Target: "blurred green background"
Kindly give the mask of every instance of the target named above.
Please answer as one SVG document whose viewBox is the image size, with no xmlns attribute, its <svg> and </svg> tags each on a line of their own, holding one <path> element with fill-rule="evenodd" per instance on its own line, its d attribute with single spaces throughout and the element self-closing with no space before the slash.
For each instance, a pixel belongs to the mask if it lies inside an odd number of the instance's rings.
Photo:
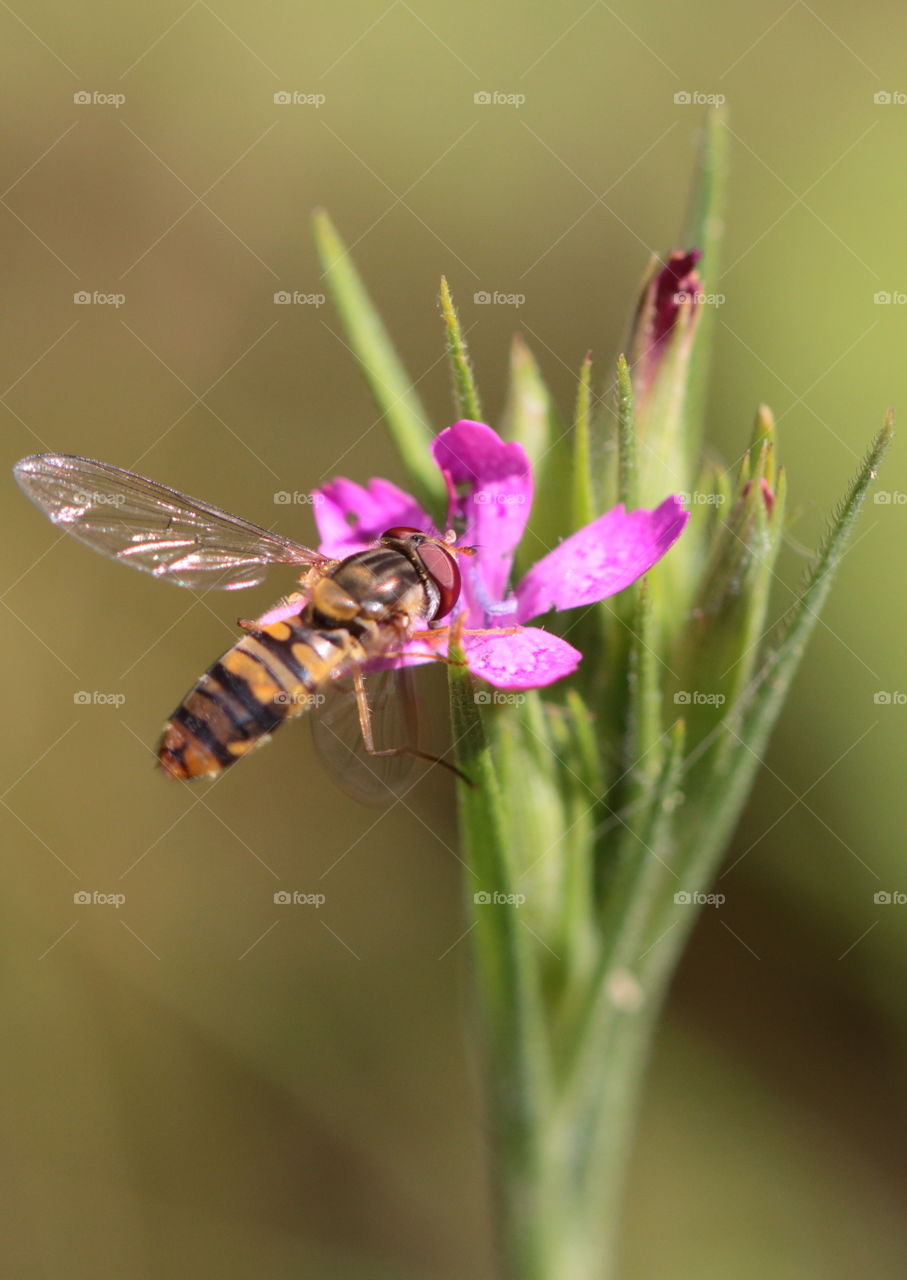
<svg viewBox="0 0 907 1280">
<path fill-rule="evenodd" d="M 738 457 L 760 399 L 776 409 L 794 514 L 774 606 L 780 615 L 834 503 L 888 404 L 903 403 L 907 267 L 904 236 L 907 11 L 895 4 L 611 4 L 269 3 L 180 3 L 141 8 L 3 5 L 3 462 L 44 449 L 88 454 L 139 470 L 305 540 L 314 533 L 309 508 L 273 502 L 334 474 L 401 476 L 329 305 L 274 305 L 275 292 L 323 293 L 307 222 L 317 204 L 332 211 L 440 427 L 451 419 L 435 291 L 446 271 L 460 303 L 492 422 L 503 404 L 508 339 L 520 328 L 568 411 L 580 357 L 591 346 L 602 371 L 617 350 L 647 256 L 676 244 L 704 107 L 674 95 L 724 95 L 730 112 L 732 180 L 708 433 L 728 461 Z M 490 1280 L 493 1269 L 477 1067 L 463 1021 L 469 998 L 450 783 L 433 774 L 385 817 L 356 807 L 327 785 L 299 726 L 212 790 L 169 787 L 153 770 L 149 747 L 183 690 L 229 641 L 235 615 L 269 603 L 286 585 L 204 602 L 111 565 L 55 533 L 7 481 L 4 490 L 2 856 L 2 1273 L 28 1280 L 216 1275 L 391 1280 Z M 907 478 L 898 444 L 880 484 L 894 499 L 867 509 L 726 865 L 723 908 L 706 914 L 678 979 L 653 1066 L 628 1196 L 623 1274 L 629 1279 L 894 1277 L 903 1274 L 906 905 L 876 905 L 873 894 L 907 890 L 902 829 L 905 705 L 874 696 L 907 691 L 904 657 Z M 276 890 L 325 893 L 324 907 L 275 906 Z M 126 894 L 122 907 L 74 904 L 75 892 Z M 521 306 L 474 304 L 477 291 L 525 295 Z M 74 304 L 76 292 L 125 295 L 123 304 Z M 523 104 L 475 103 L 475 93 L 522 94 Z M 422 684 L 441 708 L 443 678 L 427 671 Z M 323 95 L 323 102 L 274 103 L 274 94 Z"/>
</svg>

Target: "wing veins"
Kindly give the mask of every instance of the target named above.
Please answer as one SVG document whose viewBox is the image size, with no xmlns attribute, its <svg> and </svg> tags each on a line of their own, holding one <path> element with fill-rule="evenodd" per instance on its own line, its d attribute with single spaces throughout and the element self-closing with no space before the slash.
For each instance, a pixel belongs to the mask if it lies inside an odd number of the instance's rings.
<svg viewBox="0 0 907 1280">
<path fill-rule="evenodd" d="M 190 588 L 214 586 L 229 590 L 257 585 L 269 565 L 285 564 L 312 566 L 327 562 L 318 552 L 208 503 L 193 498 L 130 471 L 75 455 L 45 454 L 25 458 L 15 466 L 15 476 L 23 491 L 59 527 L 96 551 L 162 578 Z"/>
</svg>

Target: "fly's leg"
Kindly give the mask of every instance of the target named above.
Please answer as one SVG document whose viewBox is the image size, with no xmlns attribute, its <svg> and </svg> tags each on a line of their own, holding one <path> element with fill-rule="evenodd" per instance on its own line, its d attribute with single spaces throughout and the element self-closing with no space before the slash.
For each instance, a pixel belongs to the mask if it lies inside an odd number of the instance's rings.
<svg viewBox="0 0 907 1280">
<path fill-rule="evenodd" d="M 402 651 L 385 651 L 380 654 L 381 658 L 395 659 L 416 658 L 424 660 L 432 660 L 441 662 L 451 666 L 463 667 L 468 664 L 464 661 L 452 659 L 446 655 L 433 652 L 415 653 Z"/>
<path fill-rule="evenodd" d="M 455 640 L 460 636 L 489 636 L 502 637 L 517 634 L 522 628 L 518 626 L 495 628 L 484 628 L 478 629 L 458 628 L 455 623 L 453 628 L 446 626 L 424 631 L 412 632 L 411 639 L 421 639 L 429 637 L 437 638 L 449 633 Z"/>
<path fill-rule="evenodd" d="M 421 654 L 415 654 L 404 651 L 388 651 L 382 654 L 382 657 L 391 658 L 407 658 L 411 657 L 442 662 L 450 666 L 462 667 L 468 665 L 463 661 L 452 659 L 447 655 L 430 649 L 426 652 Z M 447 627 L 434 630 L 429 629 L 411 633 L 408 639 L 427 639 L 442 636 L 451 629 Z M 400 621 L 401 625 L 405 626 L 406 619 L 401 617 Z M 454 626 L 455 638 L 458 634 L 456 622 Z"/>
<path fill-rule="evenodd" d="M 357 671 L 353 678 L 360 728 L 367 754 L 379 757 L 387 757 L 408 754 L 427 762 L 443 766 L 469 786 L 474 787 L 473 782 L 459 769 L 448 761 L 410 746 L 400 746 L 382 749 L 377 749 L 374 744 L 371 717 L 364 677 L 361 671 Z"/>
</svg>

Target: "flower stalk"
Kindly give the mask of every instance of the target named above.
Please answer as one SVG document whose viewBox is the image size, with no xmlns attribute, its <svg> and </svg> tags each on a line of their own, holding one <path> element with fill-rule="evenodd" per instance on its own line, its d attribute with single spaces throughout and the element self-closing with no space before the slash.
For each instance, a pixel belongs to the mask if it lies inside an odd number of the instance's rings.
<svg viewBox="0 0 907 1280">
<path fill-rule="evenodd" d="M 464 565 L 460 603 L 436 650 L 448 656 L 454 761 L 473 785 L 457 784 L 466 905 L 474 962 L 477 1021 L 485 1046 L 488 1122 L 501 1280 L 601 1280 L 614 1274 L 622 1182 L 646 1063 L 669 981 L 731 834 L 859 511 L 891 438 L 889 417 L 832 521 L 820 554 L 779 627 L 770 625 L 770 602 L 784 526 L 786 483 L 771 413 L 761 408 L 739 465 L 728 471 L 700 459 L 700 421 L 710 322 L 702 282 L 714 281 L 722 194 L 723 128 L 712 120 L 690 223 L 696 238 L 646 272 L 626 358 L 618 360 L 609 416 L 593 410 L 591 359 L 581 365 L 571 427 L 564 429 L 536 360 L 519 338 L 511 350 L 508 403 L 498 431 L 479 420 L 481 401 L 465 337 L 446 280 L 441 283 L 441 307 L 459 421 L 433 435 L 416 400 L 399 398 L 406 376 L 335 231 L 321 214 L 315 232 L 349 340 L 379 400 L 415 496 L 377 479 L 364 488 L 345 479 L 324 486 L 315 513 L 327 553 L 348 554 L 397 523 L 456 536 L 477 551 Z"/>
</svg>

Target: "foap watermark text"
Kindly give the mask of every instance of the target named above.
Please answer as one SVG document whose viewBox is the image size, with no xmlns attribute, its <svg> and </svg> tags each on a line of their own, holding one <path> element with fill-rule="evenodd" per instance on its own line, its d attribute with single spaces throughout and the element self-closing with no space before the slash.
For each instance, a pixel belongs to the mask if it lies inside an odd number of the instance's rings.
<svg viewBox="0 0 907 1280">
<path fill-rule="evenodd" d="M 112 906 L 117 909 L 125 903 L 126 898 L 124 893 L 107 893 L 96 891 L 79 890 L 73 893 L 73 901 L 75 905 L 97 905 Z"/>
<path fill-rule="evenodd" d="M 111 706 L 118 708 L 124 705 L 126 698 L 124 694 L 109 692 L 80 690 L 73 694 L 73 701 L 75 705 L 96 705 Z"/>
<path fill-rule="evenodd" d="M 327 897 L 321 893 L 308 893 L 297 891 L 280 890 L 273 893 L 273 902 L 278 905 L 290 905 L 313 906 L 317 909 L 324 905 Z"/>
<path fill-rule="evenodd" d="M 704 705 L 720 707 L 726 702 L 726 695 L 697 690 L 681 690 L 674 693 L 674 705 Z"/>
</svg>

